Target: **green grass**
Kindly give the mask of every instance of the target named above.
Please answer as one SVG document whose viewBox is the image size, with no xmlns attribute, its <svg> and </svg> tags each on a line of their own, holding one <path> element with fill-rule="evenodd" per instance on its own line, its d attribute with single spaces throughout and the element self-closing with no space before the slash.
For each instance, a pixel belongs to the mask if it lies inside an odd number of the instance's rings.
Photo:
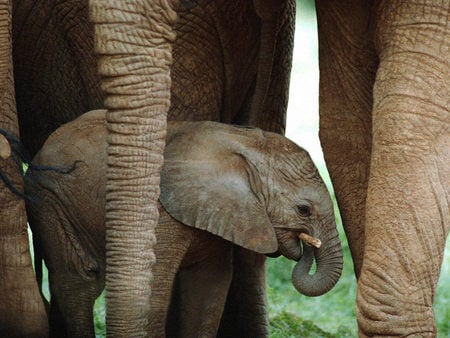
<svg viewBox="0 0 450 338">
<path fill-rule="evenodd" d="M 354 337 L 353 333 L 345 326 L 341 326 L 335 334 L 328 333 L 324 331 L 316 325 L 311 320 L 303 320 L 291 313 L 283 312 L 270 319 L 270 326 L 271 332 L 270 337 L 290 337 L 294 338 L 301 337 L 316 337 L 314 338 L 323 337 Z"/>
<path fill-rule="evenodd" d="M 445 337 L 450 338 L 450 237 L 448 237 L 446 245 L 446 249 L 444 253 L 443 263 L 441 271 L 440 280 L 439 280 L 435 298 L 434 307 L 436 318 L 437 325 L 438 329 L 438 337 L 443 338 Z"/>
<path fill-rule="evenodd" d="M 105 315 L 105 292 L 103 292 L 97 299 L 94 305 L 94 322 L 96 337 L 98 338 L 102 337 L 106 337 Z"/>
</svg>

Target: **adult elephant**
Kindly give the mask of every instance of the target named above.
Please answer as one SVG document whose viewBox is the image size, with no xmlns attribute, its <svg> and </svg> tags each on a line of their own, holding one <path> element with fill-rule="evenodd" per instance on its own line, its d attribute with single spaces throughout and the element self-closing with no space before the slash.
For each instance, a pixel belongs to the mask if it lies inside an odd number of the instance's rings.
<svg viewBox="0 0 450 338">
<path fill-rule="evenodd" d="M 108 133 L 105 218 L 106 236 L 106 266 L 107 334 L 112 337 L 145 337 L 147 332 L 151 293 L 152 267 L 155 263 L 155 228 L 159 219 L 158 207 L 160 172 L 162 167 L 166 132 L 167 113 L 170 105 L 170 67 L 172 59 L 171 45 L 175 37 L 173 29 L 177 16 L 175 10 L 177 6 L 177 1 L 128 1 L 92 0 L 89 4 L 90 19 L 95 22 L 95 51 L 99 55 L 98 64 L 102 90 L 105 95 L 104 104 L 108 110 L 106 116 Z"/>
<path fill-rule="evenodd" d="M 449 99 L 450 95 L 450 60 L 448 56 L 450 48 L 450 1 L 435 2 L 425 0 L 403 1 L 317 1 L 320 65 L 320 135 L 325 157 L 335 189 L 351 249 L 358 282 L 357 313 L 360 336 L 437 336 L 432 305 L 449 227 L 450 135 Z"/>
<path fill-rule="evenodd" d="M 295 5 L 293 0 L 285 1 L 266 9 L 273 0 L 239 0 L 232 3 L 224 0 L 180 1 L 175 29 L 177 37 L 173 45 L 171 105 L 168 118 L 172 120 L 211 120 L 240 124 L 249 122 L 270 131 L 283 132 L 285 127 L 285 118 L 292 53 Z M 50 133 L 62 124 L 72 120 L 87 111 L 103 107 L 104 95 L 101 88 L 94 48 L 94 29 L 89 17 L 88 0 L 75 1 L 63 0 L 56 2 L 52 1 L 14 0 L 14 13 L 13 28 L 16 92 L 20 123 L 24 143 L 33 156 Z M 251 101 L 256 90 L 259 100 Z M 260 33 L 265 36 L 260 47 Z M 264 112 L 259 114 L 249 112 L 256 110 Z M 264 17 L 263 24 L 257 13 Z M 257 108 L 262 104 L 264 109 Z"/>
<path fill-rule="evenodd" d="M 87 1 L 38 1 L 16 0 L 14 4 L 14 43 L 15 76 L 20 124 L 25 145 L 33 155 L 51 131 L 60 125 L 89 110 L 103 106 L 103 100 L 109 111 L 108 117 L 110 136 L 108 171 L 107 223 L 107 326 L 112 335 L 139 336 L 145 324 L 149 296 L 148 267 L 139 263 L 152 261 L 151 245 L 154 241 L 151 225 L 157 215 L 149 216 L 148 201 L 158 197 L 158 172 L 160 167 L 166 118 L 165 107 L 169 102 L 167 86 L 170 82 L 167 73 L 171 57 L 166 45 L 174 38 L 169 29 L 176 17 L 172 10 L 177 7 L 177 2 L 157 2 L 158 8 L 150 8 L 140 2 L 91 1 L 90 10 Z M 181 1 L 176 26 L 177 38 L 173 46 L 172 87 L 168 118 L 179 120 L 214 120 L 226 122 L 251 124 L 280 133 L 284 131 L 293 34 L 294 1 L 204 1 Z M 221 331 L 225 335 L 245 334 L 266 336 L 268 328 L 265 307 L 265 257 L 243 249 L 235 249 L 236 273 L 234 277 Z M 94 29 L 89 19 L 89 10 L 96 25 L 96 49 L 102 56 L 99 63 L 102 80 L 97 73 L 94 49 Z M 151 168 L 147 168 L 146 158 L 155 162 Z M 136 281 L 130 277 L 140 276 L 132 271 L 144 272 Z M 127 288 L 134 293 L 134 298 L 122 290 Z M 165 43 L 155 46 L 152 41 Z M 131 223 L 136 219 L 140 220 L 139 224 Z"/>
<path fill-rule="evenodd" d="M 130 293 L 123 292 L 125 297 L 111 297 L 111 309 L 120 311 L 110 311 L 110 335 L 140 336 L 144 335 L 147 319 L 145 307 L 148 302 L 150 278 L 148 266 L 153 260 L 151 247 L 154 242 L 153 229 L 157 219 L 156 201 L 158 197 L 158 185 L 164 145 L 166 115 L 170 102 L 170 83 L 169 66 L 171 62 L 171 52 L 170 43 L 174 40 L 173 25 L 176 18 L 175 3 L 153 2 L 147 4 L 93 1 L 91 9 L 92 15 L 99 23 L 97 30 L 97 52 L 103 56 L 99 59 L 103 88 L 106 94 L 106 105 L 110 110 L 108 122 L 110 133 L 108 188 L 108 221 L 111 234 L 109 266 L 118 272 L 112 278 L 110 289 L 131 287 L 123 280 L 125 275 L 131 275 L 136 280 Z M 29 252 L 25 213 L 23 200 L 13 194 L 4 183 L 0 191 L 1 202 L 0 263 L 2 275 L 0 313 L 0 334 L 10 337 L 45 337 L 48 331 L 44 307 L 33 276 Z M 12 140 L 18 138 L 18 126 L 14 95 L 11 43 L 11 1 L 1 1 L 0 6 L 1 23 L 0 28 L 1 47 L 0 74 L 1 102 L 0 127 L 5 134 L 0 139 L 0 162 L 3 182 L 20 191 L 22 187 L 21 177 L 22 167 L 20 159 L 10 157 Z M 111 40 L 110 30 L 118 32 L 127 25 L 129 34 L 120 39 Z M 38 137 L 43 135 L 38 125 L 29 129 L 21 129 Z M 152 32 L 152 37 L 139 39 L 139 34 L 146 29 Z M 167 13 L 163 16 L 153 16 L 147 20 L 143 14 L 152 12 Z M 131 64 L 144 70 L 140 71 L 123 68 L 123 64 Z M 45 60 L 53 52 L 47 50 L 39 56 Z M 127 240 L 130 236 L 141 238 L 131 244 Z M 121 258 L 126 256 L 118 252 L 125 247 L 128 261 Z M 150 199 L 154 203 L 142 202 L 143 198 Z M 91 69 L 96 73 L 95 59 Z M 140 146 L 138 152 L 134 151 L 138 142 Z M 131 81 L 139 84 L 130 88 Z M 31 2 L 22 2 L 26 8 Z M 152 31 L 158 26 L 158 34 Z M 128 164 L 132 163 L 131 174 Z M 140 84 L 146 90 L 139 90 Z M 128 306 L 123 302 L 132 302 Z"/>
</svg>

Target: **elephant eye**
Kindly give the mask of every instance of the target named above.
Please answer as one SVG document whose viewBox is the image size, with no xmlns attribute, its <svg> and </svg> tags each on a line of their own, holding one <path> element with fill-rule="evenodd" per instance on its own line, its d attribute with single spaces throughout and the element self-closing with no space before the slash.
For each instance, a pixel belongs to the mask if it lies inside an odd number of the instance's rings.
<svg viewBox="0 0 450 338">
<path fill-rule="evenodd" d="M 311 208 L 307 205 L 298 205 L 297 207 L 297 211 L 301 217 L 307 217 L 311 216 Z"/>
</svg>

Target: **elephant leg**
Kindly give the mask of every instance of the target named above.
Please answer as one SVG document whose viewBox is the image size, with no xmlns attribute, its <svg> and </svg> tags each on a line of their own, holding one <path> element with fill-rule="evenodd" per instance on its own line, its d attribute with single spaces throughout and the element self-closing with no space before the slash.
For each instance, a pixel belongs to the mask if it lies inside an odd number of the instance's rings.
<svg viewBox="0 0 450 338">
<path fill-rule="evenodd" d="M 436 330 L 432 305 L 439 276 L 445 242 L 450 226 L 449 202 L 450 198 L 450 121 L 448 107 L 450 93 L 448 52 L 450 48 L 449 21 L 450 9 L 447 3 L 436 3 L 424 0 L 405 3 L 401 1 L 383 1 L 378 12 L 377 46 L 380 56 L 380 63 L 374 88 L 373 127 L 373 150 L 367 198 L 366 231 L 366 241 L 363 265 L 359 281 L 357 299 L 357 311 L 360 334 L 366 336 L 399 336 L 436 337 Z"/>
<path fill-rule="evenodd" d="M 51 336 L 56 337 L 95 337 L 95 333 L 93 319 L 93 308 L 96 298 L 101 294 L 104 284 L 96 278 L 87 279 L 80 276 L 78 272 L 73 271 L 71 272 L 49 272 L 49 277 L 51 297 L 50 306 L 50 324 Z"/>
<path fill-rule="evenodd" d="M 359 276 L 362 263 L 364 243 L 365 206 L 371 149 L 371 127 L 372 87 L 374 82 L 377 63 L 377 58 L 371 38 L 373 30 L 370 24 L 371 8 L 370 2 L 364 2 L 352 0 L 343 1 L 317 1 L 317 10 L 319 37 L 320 87 L 320 138 L 327 166 L 331 177 L 344 226 L 353 258 L 356 276 Z"/>
<path fill-rule="evenodd" d="M 247 124 L 258 127 L 265 130 L 284 134 L 286 126 L 286 115 L 289 92 L 290 75 L 292 63 L 295 21 L 295 1 L 291 0 L 281 1 L 258 1 L 254 0 L 255 6 L 259 3 L 258 7 L 263 6 L 268 13 L 263 14 L 262 17 L 266 16 L 261 25 L 261 34 L 258 61 L 258 70 L 254 93 L 248 119 L 237 120 L 236 122 L 243 124 Z M 270 11 L 276 9 L 275 17 L 270 18 Z"/>
<path fill-rule="evenodd" d="M 65 324 L 64 318 L 60 309 L 60 306 L 57 297 L 51 293 L 52 299 L 49 304 L 49 308 L 48 317 L 50 329 L 50 337 L 67 337 L 67 328 Z"/>
<path fill-rule="evenodd" d="M 50 311 L 49 318 L 51 337 L 94 337 L 93 312 L 93 304 L 104 288 L 104 264 L 101 257 L 95 256 L 90 249 L 94 246 L 94 239 L 89 237 L 97 227 L 91 224 L 79 222 L 71 217 L 72 212 L 78 216 L 81 209 L 71 195 L 67 196 L 60 191 L 71 191 L 70 186 L 63 180 L 54 180 L 55 177 L 29 169 L 25 180 L 26 186 L 25 193 L 31 198 L 27 203 L 27 210 L 29 222 L 34 235 L 36 255 L 43 257 L 49 271 L 50 301 Z M 87 209 L 83 209 L 84 216 L 91 216 Z M 66 199 L 69 199 L 70 206 L 66 207 Z M 90 240 L 83 241 L 84 237 Z"/>
<path fill-rule="evenodd" d="M 176 221 L 161 207 L 159 207 L 160 221 L 156 229 L 156 235 L 158 239 L 155 249 L 157 261 L 153 269 L 153 276 L 151 300 L 151 309 L 149 319 L 149 328 L 148 332 L 150 337 L 155 337 L 160 338 L 166 336 L 166 328 L 172 326 L 172 323 L 168 322 L 169 309 L 176 276 L 192 242 L 192 229 Z M 168 334 L 168 337 L 173 336 Z"/>
<path fill-rule="evenodd" d="M 32 268 L 27 229 L 27 221 L 24 200 L 10 191 L 4 181 L 0 179 L 0 317 L 0 337 L 45 337 L 48 331 L 48 327 L 44 304 L 40 295 Z M 15 102 L 14 84 L 13 80 L 11 22 L 12 1 L 0 1 L 0 128 L 19 137 L 17 112 Z M 0 158 L 0 172 L 6 177 L 11 178 L 11 184 L 21 192 L 23 188 L 21 162 L 13 157 Z"/>
<path fill-rule="evenodd" d="M 174 291 L 173 300 L 171 310 L 171 319 L 167 325 L 168 336 L 173 337 L 216 337 L 226 300 L 231 281 L 233 268 L 232 265 L 232 244 L 217 237 L 209 235 L 208 247 L 211 248 L 206 255 L 206 259 L 200 262 L 186 267 L 181 270 L 177 276 L 176 287 Z"/>
<path fill-rule="evenodd" d="M 218 334 L 218 337 L 269 337 L 269 327 L 266 309 L 267 298 L 266 300 L 265 256 L 236 246 L 233 255 L 233 277 Z"/>
<path fill-rule="evenodd" d="M 149 337 L 162 338 L 167 336 L 171 338 L 171 335 L 166 334 L 166 327 L 172 325 L 168 325 L 168 315 L 172 292 L 177 271 L 181 263 L 184 253 L 177 250 L 171 249 L 171 257 L 166 258 L 162 255 L 158 255 L 156 251 L 156 256 L 158 260 L 153 269 L 153 276 L 151 302 L 151 309 L 149 317 L 149 325 L 148 329 Z M 157 245 L 159 245 L 159 240 Z"/>
</svg>

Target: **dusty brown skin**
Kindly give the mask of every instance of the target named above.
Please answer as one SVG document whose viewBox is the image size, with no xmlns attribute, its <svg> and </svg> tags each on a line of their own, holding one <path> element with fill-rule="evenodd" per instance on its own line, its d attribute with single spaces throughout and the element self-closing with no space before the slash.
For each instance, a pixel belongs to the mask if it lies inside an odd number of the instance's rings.
<svg viewBox="0 0 450 338">
<path fill-rule="evenodd" d="M 153 269 L 153 278 L 149 335 L 157 337 L 164 336 L 167 315 L 167 336 L 194 336 L 200 331 L 211 337 L 216 336 L 233 274 L 241 272 L 233 264 L 233 251 L 236 246 L 261 254 L 281 254 L 298 262 L 293 275 L 294 285 L 299 291 L 311 296 L 320 295 L 333 287 L 340 275 L 342 267 L 342 253 L 334 219 L 332 202 L 326 188 L 308 154 L 284 137 L 256 129 L 240 128 L 212 122 L 180 122 L 169 124 L 161 186 L 160 222 L 156 229 L 157 238 L 156 251 L 157 262 Z M 26 179 L 26 192 L 32 200 L 27 206 L 32 228 L 49 269 L 52 298 L 51 311 L 51 328 L 54 334 L 66 326 L 70 336 L 93 335 L 92 304 L 103 288 L 105 270 L 104 205 L 106 158 L 106 132 L 104 111 L 93 111 L 58 129 L 49 139 L 33 161 L 35 165 L 49 165 L 60 168 L 69 167 L 76 162 L 76 169 L 67 174 L 29 170 Z M 304 245 L 304 258 L 298 237 L 301 232 L 320 238 L 322 244 L 320 250 Z M 317 273 L 308 276 L 310 262 L 304 262 L 314 256 L 317 262 Z M 176 283 L 171 310 L 167 312 L 175 277 Z M 258 288 L 260 280 L 246 280 Z"/>
<path fill-rule="evenodd" d="M 450 119 L 449 112 L 450 82 L 448 51 L 450 47 L 450 10 L 448 1 L 436 2 L 431 0 L 393 1 L 317 1 L 320 60 L 320 136 L 325 158 L 333 183 L 350 246 L 358 279 L 357 314 L 360 336 L 399 336 L 436 337 L 433 305 L 446 239 L 449 231 L 450 169 Z"/>
<path fill-rule="evenodd" d="M 9 159 L 9 158 L 11 155 L 11 148 L 9 142 L 6 137 L 2 134 L 0 134 L 0 159 L 5 160 Z"/>
<path fill-rule="evenodd" d="M 197 0 L 193 1 L 180 1 L 175 27 L 176 39 L 173 44 L 173 64 L 171 68 L 171 104 L 168 120 L 213 120 L 227 123 L 248 124 L 250 119 L 254 120 L 253 125 L 263 129 L 278 132 L 284 131 L 293 42 L 295 1 L 275 1 L 276 6 L 266 4 L 266 0 L 255 1 L 260 11 L 272 13 L 270 17 L 265 15 L 267 26 L 264 30 L 267 37 L 260 44 L 262 24 L 252 1 L 244 0 L 229 1 L 225 0 Z M 53 0 L 14 0 L 14 49 L 15 77 L 23 140 L 33 156 L 51 132 L 61 125 L 90 110 L 104 107 L 94 48 L 94 28 L 89 19 L 88 0 L 73 1 L 61 0 L 56 7 Z M 257 79 L 258 67 L 264 79 L 258 80 L 258 90 L 264 98 L 257 99 L 259 108 L 252 117 L 249 112 Z M 136 38 L 135 45 L 150 49 L 147 44 L 153 41 L 140 41 Z M 106 1 L 113 8 L 115 1 Z M 137 64 L 136 59 L 125 62 Z M 124 31 L 130 34 L 130 28 L 125 27 Z M 175 8 L 178 1 L 172 1 Z M 158 23 L 150 22 L 153 27 Z"/>
<path fill-rule="evenodd" d="M 321 76 L 320 91 L 321 128 L 320 135 L 327 163 L 334 185 L 359 280 L 358 315 L 361 335 L 405 336 L 410 334 L 436 336 L 432 305 L 439 274 L 445 242 L 449 229 L 449 136 L 448 99 L 450 95 L 448 45 L 450 40 L 448 26 L 449 9 L 447 1 L 418 0 L 370 1 L 317 1 Z M 250 123 L 263 129 L 281 132 L 284 128 L 284 114 L 287 95 L 288 75 L 271 81 L 263 116 L 249 116 L 253 93 L 235 84 L 251 85 L 257 76 L 253 71 L 260 63 L 250 56 L 255 54 L 260 21 L 251 10 L 251 1 L 222 1 L 232 12 L 214 1 L 186 1 L 180 5 L 177 33 L 180 43 L 174 47 L 173 87 L 172 110 L 181 115 L 187 106 L 202 110 L 207 100 L 215 106 L 201 118 Z M 102 99 L 96 74 L 92 35 L 86 35 L 84 29 L 89 28 L 87 1 L 48 1 L 15 0 L 15 72 L 22 134 L 30 150 L 36 152 L 46 137 L 58 126 L 91 109 L 101 106 Z M 30 329 L 34 324 L 18 322 L 33 317 L 25 309 L 38 309 L 35 296 L 24 296 L 15 316 L 8 316 L 17 305 L 8 285 L 19 280 L 30 280 L 31 270 L 28 262 L 24 279 L 15 277 L 26 261 L 25 216 L 15 197 L 6 190 L 2 190 L 1 203 L 2 250 L 1 263 L 11 274 L 1 291 L 11 296 L 0 304 L 5 324 Z M 293 2 L 288 2 L 280 13 L 273 67 L 289 65 L 293 28 Z M 1 64 L 1 82 L 6 79 L 1 118 L 6 129 L 16 134 L 17 122 L 12 95 L 11 69 L 7 62 Z M 250 252 L 237 264 L 263 278 L 261 266 L 265 263 Z M 242 316 L 233 309 L 228 313 L 234 326 Z M 217 66 L 203 67 L 200 60 L 220 60 Z M 16 288 L 25 295 L 33 289 L 32 283 Z M 9 22 L 10 7 L 0 14 L 3 22 Z M 229 23 L 235 28 L 225 34 L 209 34 L 223 31 Z M 200 65 L 199 72 L 190 77 L 192 65 Z M 8 56 L 9 43 L 1 43 L 0 48 Z M 272 69 L 271 74 L 287 74 L 284 69 Z M 198 117 L 177 115 L 177 119 L 186 120 Z M 16 182 L 20 185 L 20 172 L 13 172 Z M 238 290 L 233 290 L 238 302 L 243 299 Z M 245 325 L 258 325 L 245 317 Z M 10 40 L 9 32 L 5 29 L 3 39 Z M 242 60 L 254 68 L 240 67 Z M 271 15 L 262 15 L 270 25 Z M 225 75 L 226 81 L 214 81 Z M 125 26 L 123 31 L 130 32 L 130 26 Z M 247 42 L 248 49 L 238 45 Z M 260 94 L 267 88 L 261 84 Z M 245 32 L 245 39 L 236 32 Z M 196 38 L 197 31 L 205 34 Z"/>
<path fill-rule="evenodd" d="M 0 337 L 43 337 L 47 336 L 48 326 L 44 306 L 35 280 L 32 266 L 27 233 L 27 221 L 24 201 L 13 193 L 0 180 L 0 301 Z M 11 1 L 0 1 L 0 128 L 17 138 L 19 134 L 19 127 L 16 108 L 13 76 L 11 26 Z M 17 190 L 22 191 L 23 187 L 22 168 L 13 159 L 9 142 L 0 134 L 0 172 L 9 178 Z"/>
<path fill-rule="evenodd" d="M 293 41 L 295 0 L 281 1 L 274 7 L 265 0 L 257 1 L 258 15 L 251 0 L 221 0 L 179 1 L 127 1 L 95 0 L 87 1 L 15 0 L 13 21 L 15 73 L 22 139 L 33 156 L 49 134 L 59 126 L 92 109 L 105 107 L 120 114 L 109 114 L 112 147 L 108 169 L 107 214 L 108 267 L 107 288 L 118 290 L 127 287 L 131 295 L 118 299 L 113 291 L 108 293 L 108 331 L 115 337 L 141 336 L 149 304 L 135 307 L 140 313 L 131 313 L 130 308 L 145 298 L 133 299 L 135 285 L 149 285 L 150 272 L 145 268 L 131 267 L 121 257 L 132 255 L 145 266 L 153 254 L 151 250 L 154 234 L 148 224 L 157 222 L 158 173 L 163 162 L 162 155 L 166 120 L 210 120 L 252 125 L 275 132 L 284 132 Z M 235 263 L 241 258 L 247 272 L 234 278 L 264 278 L 264 260 L 250 252 L 235 252 Z M 243 316 L 236 311 L 228 312 L 233 329 L 242 326 L 267 326 L 267 320 L 261 321 L 262 313 L 256 312 L 254 322 L 249 308 Z M 135 177 L 130 177 L 124 168 L 114 164 L 123 159 L 128 163 L 138 163 Z M 146 234 L 139 250 L 128 247 L 137 232 L 143 234 L 145 229 Z M 148 143 L 149 154 L 132 152 L 135 144 Z M 240 309 L 244 308 L 239 288 L 235 297 Z M 147 204 L 142 202 L 145 191 L 154 202 Z M 97 37 L 94 44 L 94 26 L 88 16 L 96 23 Z M 272 13 L 261 21 L 260 14 L 268 11 Z M 136 215 L 132 224 L 126 216 L 132 213 Z M 116 231 L 130 235 L 114 238 Z M 94 45 L 102 60 L 97 62 Z M 152 132 L 152 138 L 144 137 Z"/>
<path fill-rule="evenodd" d="M 177 1 L 141 1 L 137 0 L 125 1 L 89 0 L 89 19 L 95 23 L 95 50 L 98 62 L 79 62 L 91 69 L 95 65 L 101 80 L 101 88 L 104 95 L 103 106 L 109 110 L 106 118 L 108 134 L 107 143 L 105 206 L 106 268 L 106 311 L 107 335 L 111 337 L 145 337 L 150 307 L 149 298 L 143 295 L 151 295 L 152 267 L 155 263 L 154 247 L 155 243 L 155 229 L 159 219 L 158 206 L 160 172 L 163 164 L 167 117 L 170 104 L 172 45 L 175 39 L 174 27 L 177 17 L 175 10 Z M 50 0 L 51 12 L 62 10 L 64 18 L 66 14 L 65 2 L 56 5 Z M 69 28 L 68 32 L 75 33 L 75 39 L 82 39 L 75 30 Z M 64 88 L 70 88 L 70 84 L 65 84 Z M 87 84 L 82 84 L 83 91 Z"/>
</svg>

